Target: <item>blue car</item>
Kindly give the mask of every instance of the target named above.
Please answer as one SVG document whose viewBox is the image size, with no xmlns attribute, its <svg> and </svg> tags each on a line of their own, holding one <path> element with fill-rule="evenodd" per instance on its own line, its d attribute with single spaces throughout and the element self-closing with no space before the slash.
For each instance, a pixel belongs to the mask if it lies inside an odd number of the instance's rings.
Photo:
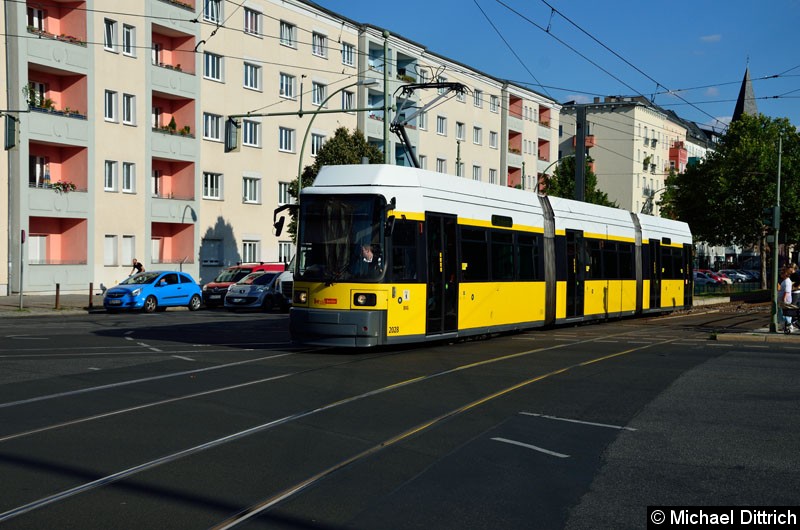
<svg viewBox="0 0 800 530">
<path fill-rule="evenodd" d="M 201 288 L 189 274 L 182 272 L 166 271 L 136 273 L 119 284 L 107 290 L 103 302 L 105 309 L 112 312 L 124 309 L 139 309 L 147 313 L 151 313 L 157 310 L 163 310 L 167 307 L 185 306 L 194 311 L 200 308 L 202 301 Z"/>
</svg>

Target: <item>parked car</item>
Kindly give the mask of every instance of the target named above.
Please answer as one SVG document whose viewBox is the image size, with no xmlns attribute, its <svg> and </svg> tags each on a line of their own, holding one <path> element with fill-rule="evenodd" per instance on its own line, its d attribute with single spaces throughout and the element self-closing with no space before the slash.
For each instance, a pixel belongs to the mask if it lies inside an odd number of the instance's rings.
<svg viewBox="0 0 800 530">
<path fill-rule="evenodd" d="M 730 279 L 723 275 L 713 271 L 709 269 L 698 269 L 697 272 L 701 272 L 707 276 L 712 278 L 720 284 L 731 284 L 734 282 Z"/>
<path fill-rule="evenodd" d="M 172 271 L 139 272 L 119 284 L 106 290 L 103 303 L 107 311 L 116 311 L 126 309 L 135 309 L 150 313 L 159 310 L 164 310 L 168 307 L 185 306 L 194 311 L 200 308 L 202 303 L 201 288 L 188 273 Z"/>
<path fill-rule="evenodd" d="M 744 274 L 737 270 L 731 269 L 724 269 L 719 271 L 732 280 L 736 283 L 740 283 L 742 282 L 749 281 L 748 276 Z"/>
<path fill-rule="evenodd" d="M 698 271 L 694 271 L 693 275 L 694 281 L 695 286 L 705 286 L 709 285 L 716 286 L 721 284 L 721 282 L 714 278 L 703 272 Z"/>
<path fill-rule="evenodd" d="M 251 273 L 261 271 L 275 272 L 278 273 L 286 270 L 286 265 L 282 263 L 250 263 L 248 264 L 240 264 L 223 269 L 213 281 L 203 285 L 202 290 L 203 301 L 207 307 L 223 306 L 225 296 L 229 287 L 242 279 Z"/>
<path fill-rule="evenodd" d="M 261 271 L 252 273 L 229 287 L 224 300 L 224 306 L 230 310 L 247 308 L 269 311 L 276 307 L 287 310 L 291 301 L 285 297 L 279 289 L 279 278 L 281 274 L 274 272 L 267 272 Z"/>
</svg>

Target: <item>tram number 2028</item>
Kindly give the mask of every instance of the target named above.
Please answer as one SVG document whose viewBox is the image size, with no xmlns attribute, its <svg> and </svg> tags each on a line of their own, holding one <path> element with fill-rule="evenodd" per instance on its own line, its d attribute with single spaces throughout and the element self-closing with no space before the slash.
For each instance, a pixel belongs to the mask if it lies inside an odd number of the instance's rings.
<svg viewBox="0 0 800 530">
<path fill-rule="evenodd" d="M 400 330 L 399 326 L 389 326 L 388 329 L 388 333 L 391 334 L 397 334 L 401 331 Z"/>
</svg>

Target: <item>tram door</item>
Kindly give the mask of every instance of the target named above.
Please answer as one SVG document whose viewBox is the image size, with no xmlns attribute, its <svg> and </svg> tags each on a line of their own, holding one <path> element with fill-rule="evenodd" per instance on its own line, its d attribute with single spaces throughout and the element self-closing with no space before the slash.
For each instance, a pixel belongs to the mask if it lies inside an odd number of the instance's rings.
<svg viewBox="0 0 800 530">
<path fill-rule="evenodd" d="M 692 307 L 693 289 L 693 248 L 691 244 L 684 244 L 683 247 L 682 264 L 684 283 L 684 307 Z"/>
<path fill-rule="evenodd" d="M 661 242 L 657 239 L 650 239 L 648 247 L 649 248 L 651 269 L 650 286 L 650 309 L 657 309 L 661 307 L 661 292 L 662 266 L 662 261 Z"/>
<path fill-rule="evenodd" d="M 457 316 L 458 302 L 456 239 L 457 217 L 452 215 L 426 213 L 427 263 L 427 305 L 426 334 L 433 335 L 457 331 L 458 320 Z"/>
<path fill-rule="evenodd" d="M 566 235 L 567 257 L 567 275 L 566 294 L 567 298 L 566 309 L 566 318 L 583 316 L 584 312 L 584 286 L 586 263 L 586 256 L 583 232 L 575 230 L 567 230 Z"/>
</svg>

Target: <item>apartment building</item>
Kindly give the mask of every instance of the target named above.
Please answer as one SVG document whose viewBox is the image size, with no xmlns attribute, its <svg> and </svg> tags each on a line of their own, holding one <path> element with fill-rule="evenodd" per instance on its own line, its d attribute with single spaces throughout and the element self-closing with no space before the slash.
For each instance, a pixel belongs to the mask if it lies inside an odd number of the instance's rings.
<svg viewBox="0 0 800 530">
<path fill-rule="evenodd" d="M 0 292 L 51 292 L 58 283 L 64 291 L 85 291 L 91 282 L 96 290 L 119 282 L 128 275 L 133 257 L 150 269 L 182 269 L 205 283 L 223 266 L 240 261 L 289 261 L 294 251 L 287 233 L 275 238 L 272 223 L 275 208 L 290 201 L 288 185 L 338 127 L 357 128 L 385 151 L 388 163 L 410 165 L 407 149 L 396 137 L 385 138 L 386 126 L 398 111 L 409 117 L 440 94 L 430 89 L 404 95 L 397 90 L 403 84 L 436 80 L 462 83 L 468 90 L 443 100 L 410 120 L 406 131 L 423 167 L 492 183 L 535 190 L 536 175 L 556 158 L 560 105 L 534 91 L 499 80 L 380 28 L 352 21 L 313 3 L 296 0 L 249 0 L 240 5 L 219 0 L 146 0 L 124 4 L 105 0 L 53 1 L 44 6 L 35 2 L 5 2 L 2 17 L 6 34 L 6 109 L 28 110 L 11 114 L 18 117 L 16 146 L 2 154 L 9 181 L 0 183 L 0 197 L 8 206 L 8 240 L 0 246 L 0 256 L 8 266 L 0 269 Z M 240 124 L 240 147 L 236 152 L 224 153 L 224 122 L 235 114 Z"/>
</svg>

